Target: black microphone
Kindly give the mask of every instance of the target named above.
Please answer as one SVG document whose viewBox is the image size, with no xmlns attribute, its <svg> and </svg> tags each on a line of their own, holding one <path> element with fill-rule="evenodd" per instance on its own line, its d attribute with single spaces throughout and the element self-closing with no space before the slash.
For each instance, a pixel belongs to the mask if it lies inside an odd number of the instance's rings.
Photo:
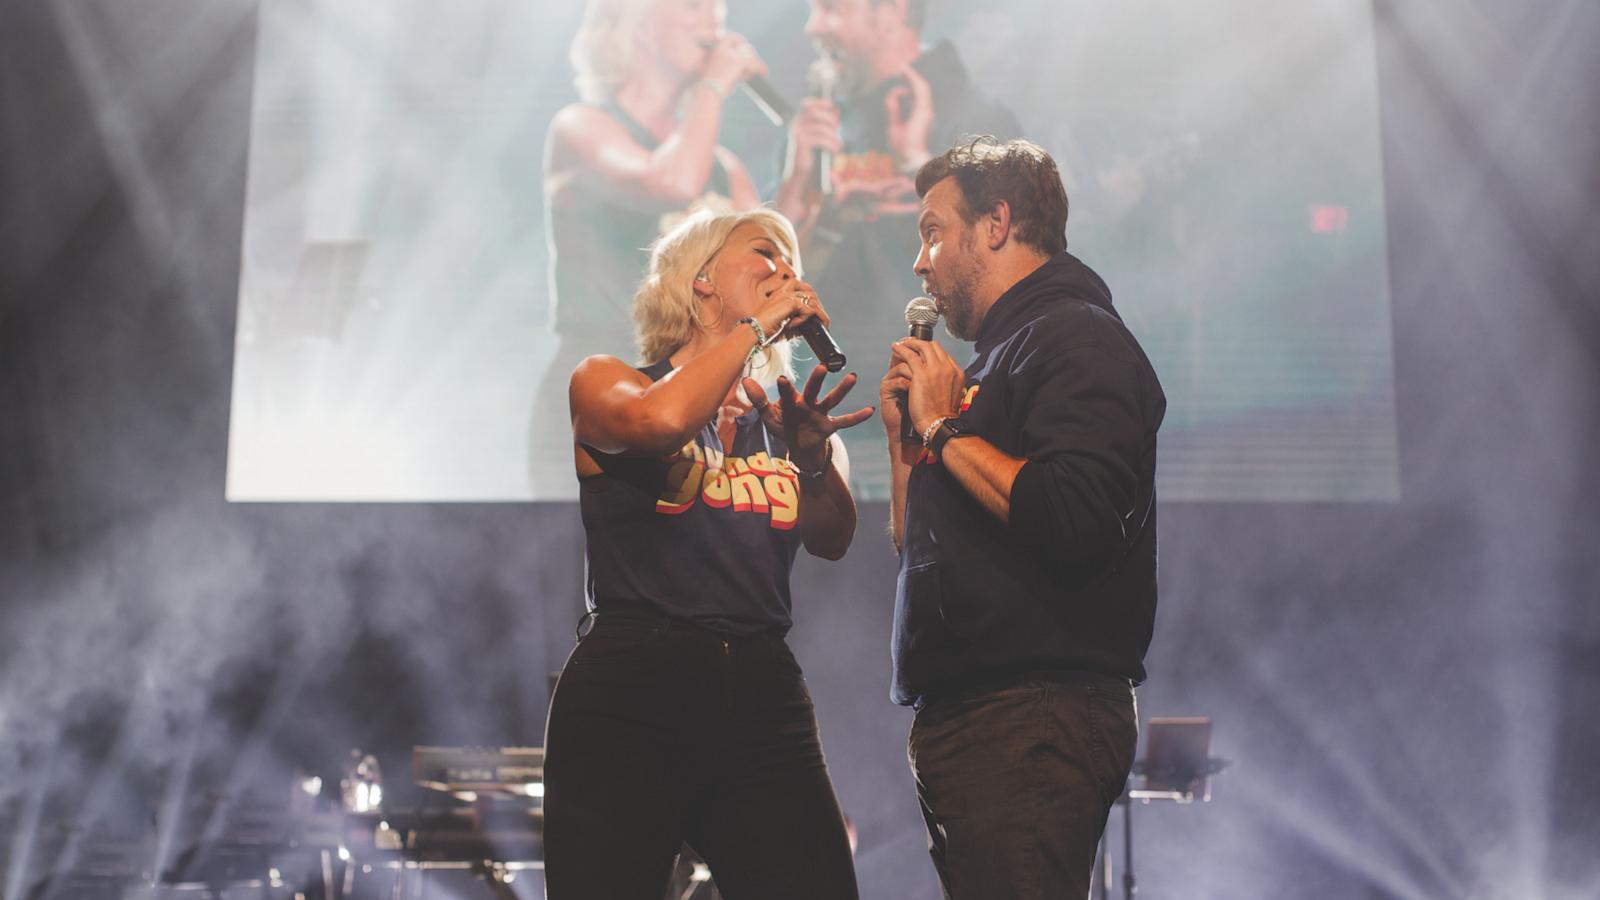
<svg viewBox="0 0 1600 900">
<path fill-rule="evenodd" d="M 793 116 L 793 108 L 764 76 L 755 74 L 743 81 L 740 86 L 758 109 L 776 126 L 784 126 Z"/>
<path fill-rule="evenodd" d="M 756 107 L 776 126 L 784 126 L 793 117 L 793 108 L 763 75 L 755 74 L 740 82 L 739 86 Z M 717 41 L 707 41 L 700 44 L 703 49 L 709 52 L 717 46 Z"/>
<path fill-rule="evenodd" d="M 909 328 L 909 338 L 925 341 L 931 341 L 933 337 L 933 327 L 939 317 L 937 303 L 929 298 L 920 296 L 911 300 L 906 307 L 904 315 Z M 906 396 L 901 396 L 898 401 L 902 420 L 901 437 L 902 442 L 921 444 L 922 438 L 917 432 L 909 414 Z"/>
<path fill-rule="evenodd" d="M 825 54 L 813 62 L 808 69 L 808 81 L 811 88 L 812 96 L 832 102 L 838 78 L 837 66 L 831 57 Z M 833 195 L 833 181 L 832 177 L 833 157 L 830 151 L 820 148 L 815 151 L 814 166 L 816 188 L 824 198 Z"/>
<path fill-rule="evenodd" d="M 846 364 L 846 358 L 820 319 L 813 317 L 805 320 L 796 327 L 796 331 L 804 338 L 819 362 L 823 364 L 829 372 L 839 372 Z"/>
</svg>

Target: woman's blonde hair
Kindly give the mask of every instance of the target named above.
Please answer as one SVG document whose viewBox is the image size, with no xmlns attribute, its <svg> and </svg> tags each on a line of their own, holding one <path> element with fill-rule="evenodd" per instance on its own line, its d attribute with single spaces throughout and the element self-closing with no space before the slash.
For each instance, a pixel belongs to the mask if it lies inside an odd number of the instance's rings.
<svg viewBox="0 0 1600 900">
<path fill-rule="evenodd" d="M 575 86 L 582 100 L 589 103 L 602 103 L 610 98 L 631 72 L 638 54 L 636 40 L 640 30 L 650 22 L 653 7 L 661 0 L 588 0 L 582 21 L 569 50 L 569 59 L 575 71 Z"/>
<path fill-rule="evenodd" d="M 770 209 L 760 208 L 741 213 L 715 214 L 703 211 L 690 216 L 657 240 L 652 249 L 648 274 L 635 293 L 633 310 L 639 347 L 644 363 L 652 364 L 663 360 L 688 343 L 697 332 L 717 325 L 716 321 L 702 322 L 693 283 L 696 276 L 707 270 L 734 230 L 747 223 L 756 223 L 777 244 L 798 277 L 802 271 L 797 238 L 791 223 L 782 214 Z M 788 341 L 774 342 L 758 354 L 753 376 L 763 384 L 790 372 Z"/>
<path fill-rule="evenodd" d="M 589 5 L 584 6 L 584 20 L 573 37 L 573 46 L 565 53 L 577 75 L 572 81 L 578 88 L 578 96 L 586 102 L 606 102 L 634 67 L 634 39 L 639 27 L 659 0 L 589 0 Z"/>
</svg>

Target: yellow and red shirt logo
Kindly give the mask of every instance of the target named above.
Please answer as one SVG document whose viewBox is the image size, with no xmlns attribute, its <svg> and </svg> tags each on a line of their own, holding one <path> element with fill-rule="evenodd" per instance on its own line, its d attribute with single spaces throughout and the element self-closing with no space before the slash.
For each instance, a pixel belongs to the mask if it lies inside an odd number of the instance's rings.
<svg viewBox="0 0 1600 900">
<path fill-rule="evenodd" d="M 700 501 L 713 508 L 731 508 L 735 511 L 767 515 L 772 529 L 791 530 L 798 520 L 799 502 L 798 481 L 793 464 L 787 458 L 774 458 L 763 451 L 744 457 L 728 457 L 724 453 L 690 442 L 671 458 L 662 495 L 656 502 L 656 512 L 666 515 L 679 515 Z"/>
<path fill-rule="evenodd" d="M 973 384 L 964 389 L 963 395 L 958 407 L 958 414 L 963 414 L 969 410 L 974 400 L 978 393 L 981 384 Z"/>
</svg>

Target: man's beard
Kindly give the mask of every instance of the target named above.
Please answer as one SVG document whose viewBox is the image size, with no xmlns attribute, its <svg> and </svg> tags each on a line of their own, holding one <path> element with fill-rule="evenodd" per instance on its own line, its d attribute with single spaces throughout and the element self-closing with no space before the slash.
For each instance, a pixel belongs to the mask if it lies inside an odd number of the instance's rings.
<svg viewBox="0 0 1600 900">
<path fill-rule="evenodd" d="M 962 237 L 959 244 L 963 259 L 962 264 L 951 271 L 947 283 L 939 285 L 938 296 L 947 332 L 958 340 L 974 341 L 980 324 L 976 319 L 974 296 L 977 279 L 976 274 L 971 267 L 975 264 L 976 240 L 967 235 Z"/>
<path fill-rule="evenodd" d="M 959 340 L 970 341 L 975 339 L 978 324 L 973 321 L 973 305 L 970 292 L 965 286 L 955 287 L 949 292 L 940 294 L 941 305 L 943 309 L 945 328 L 949 334 Z"/>
<path fill-rule="evenodd" d="M 850 53 L 839 47 L 830 47 L 819 43 L 813 44 L 818 54 L 828 56 L 834 63 L 837 81 L 833 89 L 833 97 L 837 100 L 848 100 L 858 97 L 876 86 L 877 80 L 874 76 L 870 61 L 861 56 Z"/>
</svg>

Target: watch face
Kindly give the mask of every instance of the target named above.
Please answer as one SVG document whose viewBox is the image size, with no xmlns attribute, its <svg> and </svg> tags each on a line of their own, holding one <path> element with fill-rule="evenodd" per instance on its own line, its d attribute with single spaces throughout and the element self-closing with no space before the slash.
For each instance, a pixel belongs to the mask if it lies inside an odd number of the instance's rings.
<svg viewBox="0 0 1600 900">
<path fill-rule="evenodd" d="M 974 434 L 971 424 L 956 417 L 942 419 L 928 446 L 937 453 L 949 441 L 957 438 Z"/>
</svg>

